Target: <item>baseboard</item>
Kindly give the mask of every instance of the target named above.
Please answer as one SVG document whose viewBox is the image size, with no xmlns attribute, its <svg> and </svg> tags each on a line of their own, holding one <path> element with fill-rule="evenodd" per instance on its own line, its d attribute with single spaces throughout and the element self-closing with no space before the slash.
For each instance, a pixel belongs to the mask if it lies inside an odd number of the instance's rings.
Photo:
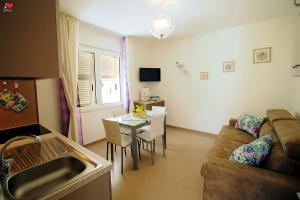
<svg viewBox="0 0 300 200">
<path fill-rule="evenodd" d="M 106 140 L 106 138 L 105 138 L 98 140 L 84 145 L 82 146 L 86 147 L 91 146 L 92 145 Z"/>
<path fill-rule="evenodd" d="M 218 135 L 216 134 L 210 133 L 196 130 L 192 129 L 185 128 L 172 125 L 167 125 L 167 127 L 172 128 L 183 130 L 193 132 L 199 134 L 200 133 L 201 134 L 205 134 L 210 136 L 214 136 L 214 137 Z"/>
</svg>

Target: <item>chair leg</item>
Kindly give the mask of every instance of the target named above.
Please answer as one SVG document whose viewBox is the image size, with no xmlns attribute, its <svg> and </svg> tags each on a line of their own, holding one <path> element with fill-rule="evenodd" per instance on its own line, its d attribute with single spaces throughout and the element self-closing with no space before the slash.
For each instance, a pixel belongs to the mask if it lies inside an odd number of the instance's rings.
<svg viewBox="0 0 300 200">
<path fill-rule="evenodd" d="M 141 161 L 141 156 L 140 149 L 141 145 L 139 141 L 138 142 L 138 148 L 139 158 Z"/>
<path fill-rule="evenodd" d="M 125 156 L 127 156 L 126 147 L 124 149 L 125 152 Z"/>
<path fill-rule="evenodd" d="M 114 144 L 111 143 L 111 161 L 114 161 L 114 153 L 113 148 L 114 150 Z"/>
<path fill-rule="evenodd" d="M 117 145 L 115 145 L 114 149 L 116 153 L 116 151 L 117 147 L 116 149 Z"/>
<path fill-rule="evenodd" d="M 163 145 L 163 155 L 165 158 L 165 147 Z M 164 137 L 163 135 L 163 139 L 164 141 Z"/>
<path fill-rule="evenodd" d="M 153 140 L 153 153 L 155 153 L 155 140 Z"/>
<path fill-rule="evenodd" d="M 123 147 L 121 147 L 121 174 L 123 174 Z"/>
<path fill-rule="evenodd" d="M 152 165 L 154 165 L 153 152 L 153 144 L 151 140 L 150 144 L 151 156 L 151 161 Z M 148 143 L 147 142 L 147 144 L 148 144 Z"/>
<path fill-rule="evenodd" d="M 109 148 L 109 142 L 107 142 L 106 151 L 106 160 L 108 160 Z"/>
<path fill-rule="evenodd" d="M 145 149 L 144 146 L 144 142 L 141 138 L 140 141 L 142 144 L 142 148 Z"/>
<path fill-rule="evenodd" d="M 133 149 L 131 144 L 130 146 L 131 152 L 131 157 L 133 157 L 133 152 L 132 154 Z M 138 139 L 137 141 L 139 142 Z"/>
</svg>

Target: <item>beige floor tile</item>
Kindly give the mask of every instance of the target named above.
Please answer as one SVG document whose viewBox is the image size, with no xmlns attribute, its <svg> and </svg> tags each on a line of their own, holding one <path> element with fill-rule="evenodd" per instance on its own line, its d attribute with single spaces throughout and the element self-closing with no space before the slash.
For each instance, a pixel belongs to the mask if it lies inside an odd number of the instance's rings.
<svg viewBox="0 0 300 200">
<path fill-rule="evenodd" d="M 154 157 L 155 162 L 153 166 L 151 164 L 150 153 L 141 149 L 142 159 L 140 163 L 140 168 L 137 172 L 132 170 L 132 160 L 130 154 L 130 148 L 127 148 L 127 155 L 124 159 L 124 174 L 121 176 L 120 167 L 120 147 L 115 154 L 115 160 L 113 163 L 113 169 L 111 173 L 112 181 L 113 200 L 198 200 L 202 199 L 203 185 L 203 179 L 200 174 L 200 170 L 203 163 L 209 150 L 213 145 L 215 138 L 213 135 L 203 133 L 199 133 L 175 128 L 168 128 L 167 132 L 168 142 L 165 159 L 162 154 L 162 145 L 161 140 L 157 141 L 156 148 L 156 153 Z M 103 157 L 106 158 L 106 142 L 102 141 L 88 146 L 88 148 Z"/>
</svg>

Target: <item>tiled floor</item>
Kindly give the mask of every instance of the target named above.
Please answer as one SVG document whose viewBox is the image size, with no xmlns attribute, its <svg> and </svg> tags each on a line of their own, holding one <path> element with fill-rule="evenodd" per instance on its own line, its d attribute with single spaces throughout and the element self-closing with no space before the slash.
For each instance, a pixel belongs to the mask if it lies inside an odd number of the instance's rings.
<svg viewBox="0 0 300 200">
<path fill-rule="evenodd" d="M 203 179 L 200 174 L 201 165 L 202 165 L 209 150 L 212 146 L 215 139 L 213 135 L 203 133 L 199 133 L 175 128 L 168 128 L 168 144 L 165 159 L 162 155 L 161 141 L 157 141 L 156 148 L 156 153 L 154 157 L 155 162 L 153 166 L 151 164 L 150 153 L 141 149 L 142 159 L 140 163 L 140 168 L 137 172 L 132 170 L 132 160 L 130 154 L 130 147 L 127 148 L 127 156 L 124 160 L 124 174 L 121 176 L 120 167 L 120 150 L 119 147 L 115 155 L 115 160 L 113 164 L 113 169 L 111 174 L 112 178 L 112 184 L 113 200 L 202 200 L 203 183 Z M 106 156 L 106 142 L 104 141 L 88 146 L 89 149 L 105 158 Z"/>
</svg>

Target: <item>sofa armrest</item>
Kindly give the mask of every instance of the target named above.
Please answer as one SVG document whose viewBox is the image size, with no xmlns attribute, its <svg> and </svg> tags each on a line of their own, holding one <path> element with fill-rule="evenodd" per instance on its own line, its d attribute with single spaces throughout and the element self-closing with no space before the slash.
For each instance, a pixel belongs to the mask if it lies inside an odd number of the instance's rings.
<svg viewBox="0 0 300 200">
<path fill-rule="evenodd" d="M 235 119 L 231 118 L 229 121 L 229 126 L 234 127 L 235 127 L 235 125 L 237 121 L 237 119 Z"/>
<path fill-rule="evenodd" d="M 202 171 L 205 180 L 204 183 L 204 200 L 221 199 L 232 199 L 230 200 L 239 199 L 247 200 L 254 199 L 258 200 L 261 199 L 270 199 L 274 200 L 289 199 L 297 199 L 296 192 L 300 192 L 300 182 L 299 178 L 289 176 L 272 171 L 260 168 L 246 166 L 227 160 L 219 158 L 210 159 L 204 165 Z"/>
</svg>

